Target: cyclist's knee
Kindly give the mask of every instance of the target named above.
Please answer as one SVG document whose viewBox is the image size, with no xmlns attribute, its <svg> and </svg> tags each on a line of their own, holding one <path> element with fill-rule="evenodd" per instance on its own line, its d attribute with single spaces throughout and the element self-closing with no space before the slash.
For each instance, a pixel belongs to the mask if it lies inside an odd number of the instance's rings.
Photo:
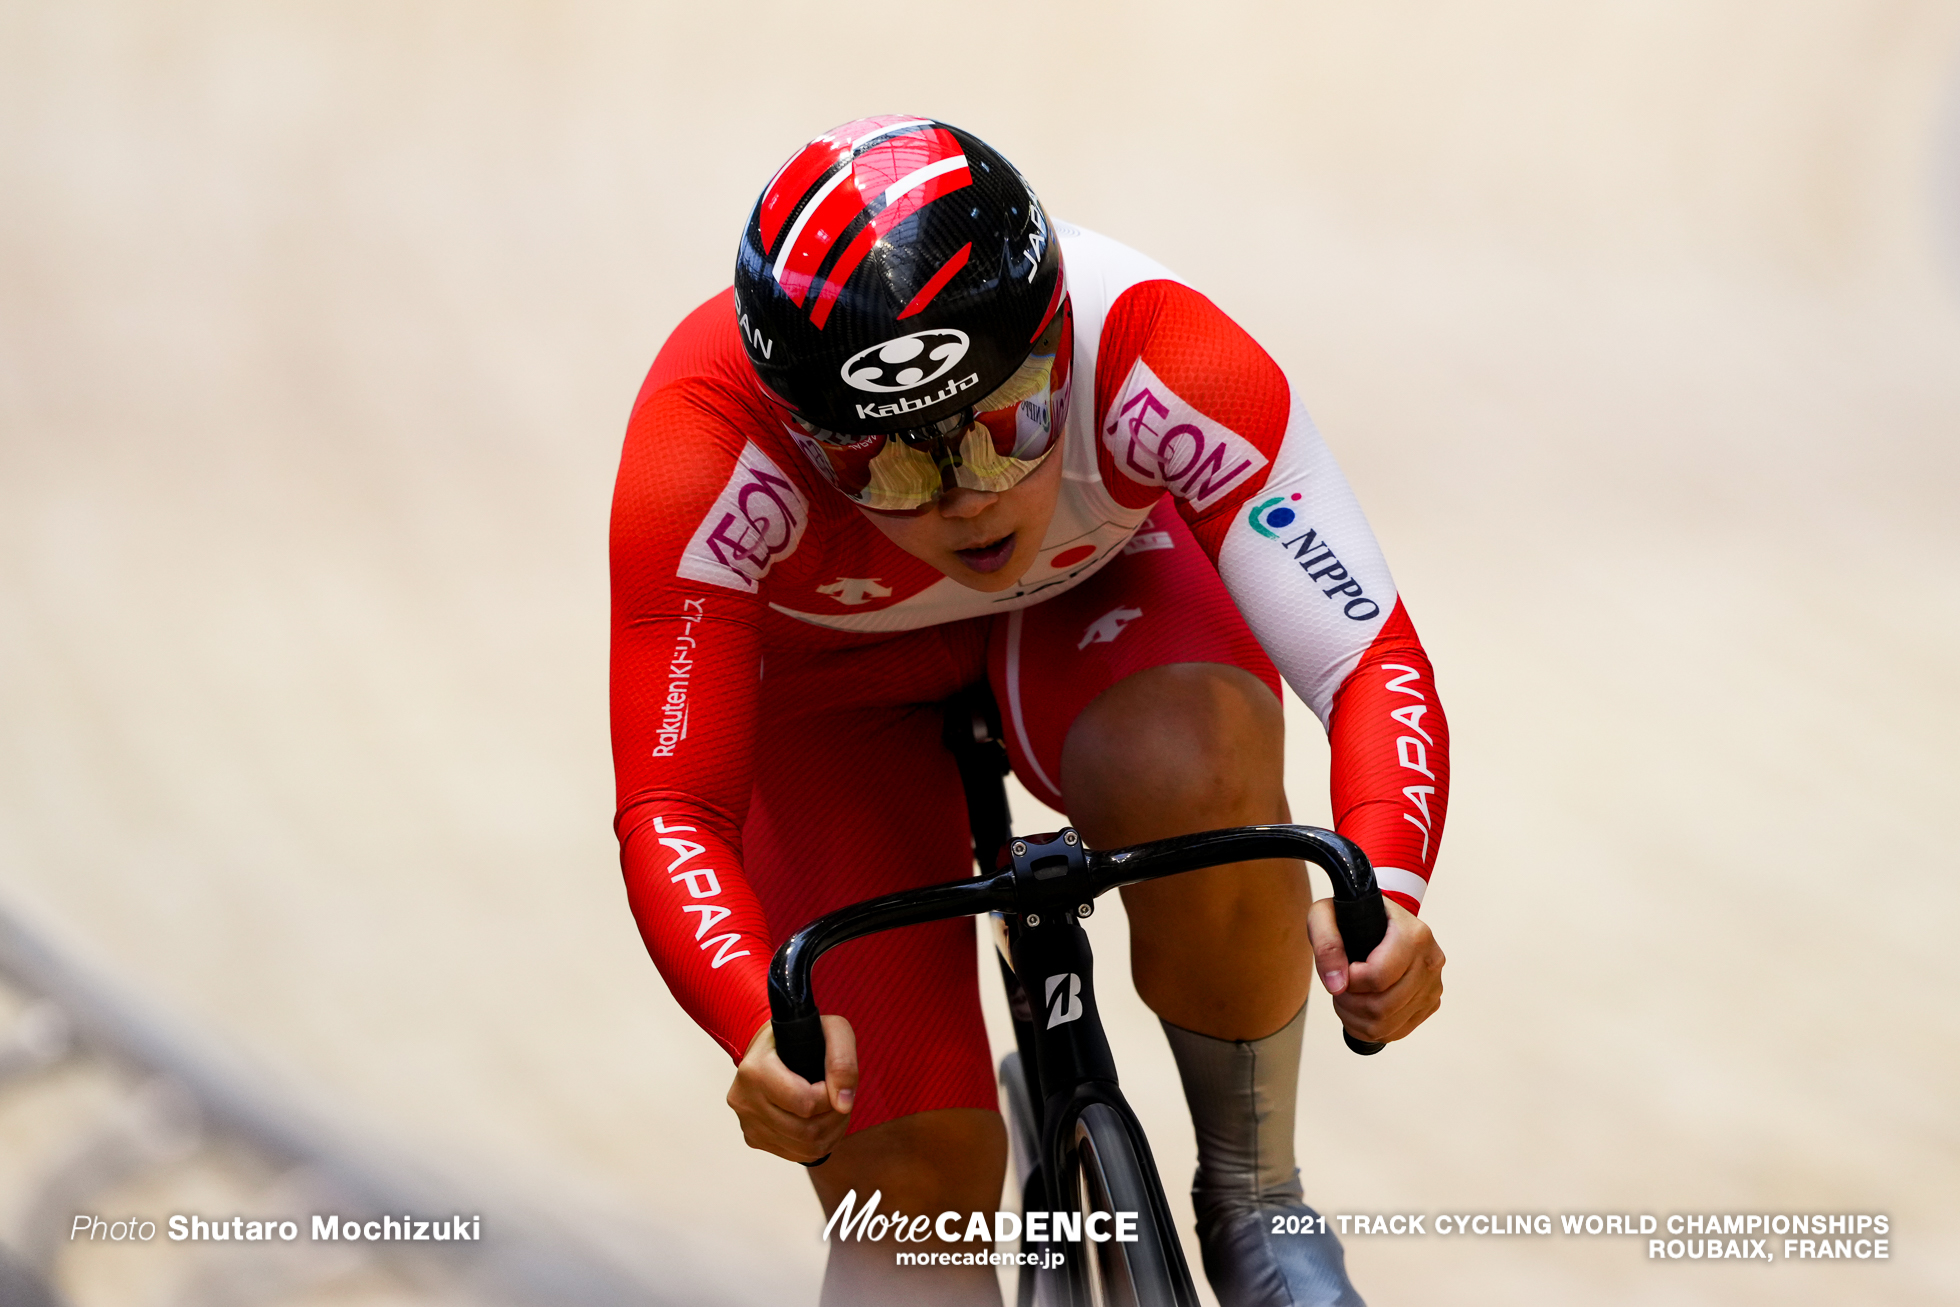
<svg viewBox="0 0 1960 1307">
<path fill-rule="evenodd" d="M 1125 841 L 1195 828 L 1280 819 L 1282 806 L 1283 718 L 1280 702 L 1258 678 L 1240 668 L 1216 663 L 1187 663 L 1155 667 L 1125 678 L 1092 701 L 1071 727 L 1062 755 L 1062 786 L 1072 816 L 1082 825 L 1119 821 Z M 1166 829 L 1138 834 L 1138 824 L 1162 824 Z"/>
</svg>

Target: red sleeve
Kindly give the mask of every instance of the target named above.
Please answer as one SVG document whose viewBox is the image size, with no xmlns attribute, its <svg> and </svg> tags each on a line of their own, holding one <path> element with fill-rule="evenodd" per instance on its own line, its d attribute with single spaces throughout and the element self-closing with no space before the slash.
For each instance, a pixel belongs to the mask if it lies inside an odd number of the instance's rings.
<svg viewBox="0 0 1960 1307">
<path fill-rule="evenodd" d="M 1450 779 L 1449 731 L 1427 656 L 1399 599 L 1390 618 L 1336 696 L 1330 727 L 1332 758 L 1330 788 L 1336 829 L 1363 847 L 1375 869 L 1383 890 L 1412 912 L 1417 911 L 1434 867 L 1447 810 Z"/>
<path fill-rule="evenodd" d="M 746 440 L 712 379 L 675 379 L 643 396 L 630 422 L 616 488 L 611 525 L 612 609 L 611 711 L 618 800 L 616 825 L 628 898 L 645 945 L 679 1003 L 737 1060 L 768 1013 L 765 979 L 771 941 L 764 915 L 740 868 L 740 835 L 749 795 L 759 656 L 758 595 L 735 588 L 678 578 L 683 552 L 737 469 Z"/>
</svg>

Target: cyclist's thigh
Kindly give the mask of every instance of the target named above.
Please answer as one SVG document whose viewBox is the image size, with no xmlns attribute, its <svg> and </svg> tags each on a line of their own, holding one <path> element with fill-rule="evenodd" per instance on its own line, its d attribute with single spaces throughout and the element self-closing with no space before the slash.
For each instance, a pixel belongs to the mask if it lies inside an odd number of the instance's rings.
<svg viewBox="0 0 1960 1307">
<path fill-rule="evenodd" d="M 1215 570 L 1167 498 L 1158 503 L 1124 552 L 1094 577 L 1050 601 L 994 619 L 987 670 L 998 701 L 1014 770 L 1035 796 L 1065 812 L 1060 786 L 1062 749 L 1070 727 L 1091 701 L 1122 679 L 1147 669 L 1179 663 L 1216 663 L 1243 668 L 1280 696 L 1280 676 L 1252 633 Z"/>
<path fill-rule="evenodd" d="M 744 864 L 778 942 L 819 915 L 865 898 L 970 874 L 971 856 L 958 770 L 941 740 L 943 716 L 936 703 L 983 673 L 984 632 L 977 623 L 905 634 L 866 648 L 815 655 L 768 654 L 755 748 L 754 785 L 744 832 Z M 913 1113 L 950 1108 L 996 1109 L 997 1099 L 978 997 L 974 923 L 964 918 L 875 935 L 832 950 L 815 968 L 815 987 L 821 1011 L 845 1015 L 855 1029 L 862 1076 L 852 1117 L 853 1133 Z"/>
</svg>

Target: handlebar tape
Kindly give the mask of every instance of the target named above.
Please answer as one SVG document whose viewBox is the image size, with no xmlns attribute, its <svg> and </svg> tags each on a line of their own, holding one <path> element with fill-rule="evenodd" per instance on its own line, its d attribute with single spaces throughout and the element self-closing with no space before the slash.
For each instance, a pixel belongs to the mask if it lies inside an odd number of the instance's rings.
<svg viewBox="0 0 1960 1307">
<path fill-rule="evenodd" d="M 820 1015 L 813 1015 L 775 1021 L 776 1048 L 779 1056 L 787 1067 L 814 1085 L 825 1082 L 825 1039 Z"/>
<path fill-rule="evenodd" d="M 1364 960 L 1382 940 L 1387 930 L 1387 917 L 1381 896 L 1377 893 L 1357 901 L 1335 900 L 1334 909 L 1348 961 L 1357 962 Z M 1357 1054 L 1367 1056 L 1379 1053 L 1386 1043 L 1358 1039 L 1344 1028 L 1343 1037 L 1348 1047 Z"/>
</svg>

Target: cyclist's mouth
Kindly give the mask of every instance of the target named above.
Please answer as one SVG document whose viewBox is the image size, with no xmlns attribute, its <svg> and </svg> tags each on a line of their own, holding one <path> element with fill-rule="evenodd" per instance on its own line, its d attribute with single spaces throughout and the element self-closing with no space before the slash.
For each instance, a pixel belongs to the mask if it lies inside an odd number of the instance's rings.
<svg viewBox="0 0 1960 1307">
<path fill-rule="evenodd" d="M 1001 539 L 986 545 L 954 551 L 970 569 L 980 573 L 991 573 L 1000 569 L 1010 560 L 1014 552 L 1016 536 L 1013 532 Z"/>
</svg>

